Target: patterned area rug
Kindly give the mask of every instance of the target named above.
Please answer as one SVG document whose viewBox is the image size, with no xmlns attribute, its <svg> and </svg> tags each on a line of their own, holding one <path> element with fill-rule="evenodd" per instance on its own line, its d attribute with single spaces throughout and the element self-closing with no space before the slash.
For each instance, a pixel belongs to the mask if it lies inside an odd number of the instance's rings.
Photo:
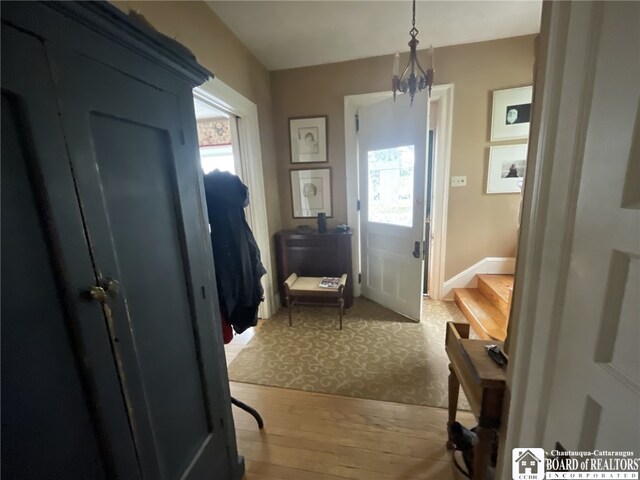
<svg viewBox="0 0 640 480">
<path fill-rule="evenodd" d="M 275 315 L 260 326 L 254 337 L 240 352 L 228 368 L 230 381 L 242 382 L 331 394 L 426 406 L 447 407 L 448 395 L 448 360 L 444 347 L 446 321 L 467 322 L 454 302 L 425 300 L 422 323 L 415 323 L 375 303 L 359 297 L 344 317 L 342 332 L 339 328 L 337 308 L 324 307 L 295 307 L 293 313 L 293 327 L 288 326 L 287 310 L 283 308 Z M 461 390 L 459 401 L 459 409 L 469 409 L 467 401 Z"/>
</svg>

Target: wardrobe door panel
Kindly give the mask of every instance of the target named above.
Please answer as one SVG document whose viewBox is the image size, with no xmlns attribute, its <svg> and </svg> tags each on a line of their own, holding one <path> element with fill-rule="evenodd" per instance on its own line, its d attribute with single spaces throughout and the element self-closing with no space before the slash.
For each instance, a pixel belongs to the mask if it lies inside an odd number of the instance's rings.
<svg viewBox="0 0 640 480">
<path fill-rule="evenodd" d="M 44 49 L 38 40 L 3 24 L 2 29 L 2 225 L 1 258 L 2 308 L 1 345 L 2 359 L 2 479 L 65 479 L 139 478 L 137 462 L 101 308 L 83 299 L 69 285 L 74 281 L 87 287 L 94 284 L 95 280 L 66 152 Z"/>
<path fill-rule="evenodd" d="M 52 47 L 50 53 L 70 155 L 85 216 L 97 273 L 105 287 L 111 279 L 119 282 L 119 291 L 112 293 L 106 303 L 110 321 L 111 336 L 144 476 L 155 479 L 197 478 L 205 474 L 215 478 L 231 478 L 232 449 L 226 449 L 227 439 L 223 426 L 231 428 L 230 406 L 221 387 L 221 374 L 212 359 L 220 357 L 215 349 L 215 330 L 210 283 L 197 263 L 204 260 L 193 241 L 201 224 L 194 223 L 198 183 L 196 150 L 186 148 L 181 125 L 185 118 L 178 97 L 88 58 Z"/>
</svg>

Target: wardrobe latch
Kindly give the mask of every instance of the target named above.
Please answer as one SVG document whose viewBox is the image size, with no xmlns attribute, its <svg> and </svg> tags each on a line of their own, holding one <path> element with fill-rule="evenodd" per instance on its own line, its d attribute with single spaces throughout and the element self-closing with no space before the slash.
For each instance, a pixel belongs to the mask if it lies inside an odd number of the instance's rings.
<svg viewBox="0 0 640 480">
<path fill-rule="evenodd" d="M 120 286 L 118 281 L 114 279 L 110 278 L 107 279 L 101 282 L 102 286 L 102 287 L 106 292 L 107 294 L 113 298 L 115 298 L 119 292 L 119 290 Z"/>
<path fill-rule="evenodd" d="M 91 286 L 88 291 L 89 295 L 92 299 L 100 302 L 103 303 L 107 301 L 107 294 L 105 290 L 101 287 L 99 286 Z"/>
</svg>

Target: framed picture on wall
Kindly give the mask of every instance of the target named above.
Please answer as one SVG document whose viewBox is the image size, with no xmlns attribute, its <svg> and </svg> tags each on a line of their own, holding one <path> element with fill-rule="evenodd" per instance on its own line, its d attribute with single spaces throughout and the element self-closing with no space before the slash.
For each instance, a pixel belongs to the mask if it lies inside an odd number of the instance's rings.
<svg viewBox="0 0 640 480">
<path fill-rule="evenodd" d="M 496 146 L 490 147 L 487 186 L 487 193 L 521 193 L 525 173 L 528 144 L 519 144 L 517 145 Z"/>
<path fill-rule="evenodd" d="M 317 217 L 318 213 L 325 213 L 328 218 L 332 217 L 331 178 L 331 168 L 316 168 L 318 169 L 290 170 L 293 218 L 302 218 Z"/>
<path fill-rule="evenodd" d="M 316 116 L 314 117 L 298 117 L 289 119 L 291 163 L 319 163 L 328 161 L 327 152 L 327 116 Z"/>
<path fill-rule="evenodd" d="M 532 86 L 493 91 L 493 97 L 492 124 L 491 133 L 491 141 L 497 141 L 528 138 L 531 115 L 532 93 Z"/>
</svg>

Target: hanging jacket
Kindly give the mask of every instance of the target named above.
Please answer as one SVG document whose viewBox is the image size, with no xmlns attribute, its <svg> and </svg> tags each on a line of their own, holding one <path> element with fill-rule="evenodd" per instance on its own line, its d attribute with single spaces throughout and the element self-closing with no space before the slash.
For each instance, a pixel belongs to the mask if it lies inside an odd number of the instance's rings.
<svg viewBox="0 0 640 480">
<path fill-rule="evenodd" d="M 259 249 L 249 226 L 246 221 L 244 209 L 249 204 L 248 189 L 238 177 L 228 172 L 216 170 L 204 176 L 205 192 L 209 219 L 218 293 L 221 311 L 236 332 L 240 333 L 257 324 L 257 314 L 259 305 L 263 300 L 264 291 L 260 279 L 266 272 L 261 262 Z"/>
</svg>

